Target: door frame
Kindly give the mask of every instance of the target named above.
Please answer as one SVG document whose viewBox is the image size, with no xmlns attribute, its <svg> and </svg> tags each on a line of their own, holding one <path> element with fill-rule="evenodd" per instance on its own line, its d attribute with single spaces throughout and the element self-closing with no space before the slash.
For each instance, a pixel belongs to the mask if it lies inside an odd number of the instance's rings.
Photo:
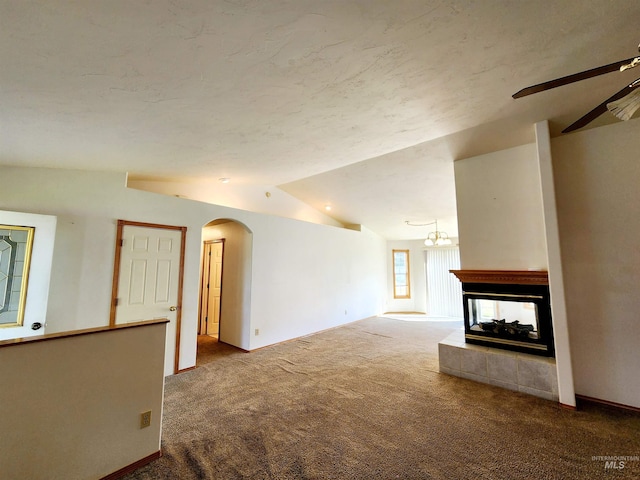
<svg viewBox="0 0 640 480">
<path fill-rule="evenodd" d="M 220 341 L 220 334 L 222 314 L 222 297 L 223 285 L 224 265 L 225 243 L 225 238 L 222 238 L 203 241 L 202 250 L 202 271 L 200 281 L 199 307 L 198 312 L 198 335 L 202 334 L 202 318 L 204 298 L 204 292 L 203 283 L 205 272 L 205 265 L 207 264 L 205 254 L 205 249 L 207 245 L 218 243 L 222 244 L 222 263 L 221 274 L 220 297 L 220 305 L 218 335 L 218 341 Z M 208 274 L 210 274 L 211 268 L 211 264 L 209 261 L 209 270 Z"/>
<path fill-rule="evenodd" d="M 176 339 L 174 361 L 174 374 L 179 373 L 179 361 L 182 307 L 182 302 L 184 271 L 187 227 L 122 220 L 120 218 L 117 222 L 117 227 L 115 247 L 114 268 L 112 287 L 110 315 L 109 325 L 113 328 L 116 324 L 116 314 L 121 257 L 121 251 L 123 244 L 123 227 L 128 226 L 172 230 L 177 230 L 181 231 L 181 240 L 177 297 L 176 304 L 177 309 L 176 314 Z"/>
</svg>

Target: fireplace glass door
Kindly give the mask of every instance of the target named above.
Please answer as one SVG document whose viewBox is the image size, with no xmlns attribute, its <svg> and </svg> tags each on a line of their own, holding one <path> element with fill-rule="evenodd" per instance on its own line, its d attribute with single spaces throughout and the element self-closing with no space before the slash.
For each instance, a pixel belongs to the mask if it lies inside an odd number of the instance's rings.
<svg viewBox="0 0 640 480">
<path fill-rule="evenodd" d="M 517 301 L 502 299 L 480 298 L 468 298 L 468 307 L 470 314 L 470 330 L 478 332 L 491 332 L 506 338 L 521 339 L 539 339 L 539 330 L 537 308 L 535 302 L 525 301 Z"/>
<path fill-rule="evenodd" d="M 546 356 L 554 356 L 549 290 L 547 285 L 520 285 L 463 283 L 463 299 L 466 342 Z"/>
</svg>

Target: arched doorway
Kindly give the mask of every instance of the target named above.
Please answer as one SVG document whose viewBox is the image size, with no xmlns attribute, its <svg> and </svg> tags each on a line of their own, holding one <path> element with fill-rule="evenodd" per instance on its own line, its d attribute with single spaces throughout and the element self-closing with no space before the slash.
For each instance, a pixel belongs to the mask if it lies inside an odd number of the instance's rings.
<svg viewBox="0 0 640 480">
<path fill-rule="evenodd" d="M 245 224 L 232 219 L 217 219 L 202 227 L 202 262 L 200 287 L 198 334 L 214 337 L 217 332 L 217 341 L 243 349 L 249 350 L 252 247 L 252 232 Z M 213 256 L 220 252 L 220 259 L 210 258 L 209 253 Z M 220 280 L 217 285 L 218 275 Z"/>
</svg>

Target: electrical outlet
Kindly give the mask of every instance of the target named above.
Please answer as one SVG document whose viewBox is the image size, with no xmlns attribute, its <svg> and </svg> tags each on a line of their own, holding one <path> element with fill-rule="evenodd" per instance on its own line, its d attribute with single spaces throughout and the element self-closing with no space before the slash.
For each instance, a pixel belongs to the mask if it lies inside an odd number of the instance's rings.
<svg viewBox="0 0 640 480">
<path fill-rule="evenodd" d="M 151 424 L 151 411 L 146 411 L 148 412 L 143 412 L 141 415 L 140 424 L 140 428 L 145 428 L 150 426 Z"/>
<path fill-rule="evenodd" d="M 256 328 L 255 331 L 255 336 L 258 336 L 259 334 L 259 329 Z"/>
</svg>

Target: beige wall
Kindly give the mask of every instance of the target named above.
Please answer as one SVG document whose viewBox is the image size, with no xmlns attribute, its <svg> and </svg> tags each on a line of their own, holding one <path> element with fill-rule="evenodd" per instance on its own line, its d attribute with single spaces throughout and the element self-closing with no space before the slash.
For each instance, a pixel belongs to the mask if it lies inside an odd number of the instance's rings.
<svg viewBox="0 0 640 480">
<path fill-rule="evenodd" d="M 576 393 L 640 408 L 640 323 L 638 319 L 640 308 L 640 196 L 640 120 L 632 120 L 552 139 L 552 150 L 568 317 Z"/>
<path fill-rule="evenodd" d="M 0 348 L 0 407 L 0 479 L 97 479 L 114 472 L 160 450 L 160 440 L 164 381 L 163 370 L 166 325 L 162 323 L 142 327 L 122 329 Z M 152 426 L 140 429 L 140 413 L 152 410 Z"/>
<path fill-rule="evenodd" d="M 547 259 L 541 189 L 535 143 L 458 161 L 454 165 L 458 214 L 458 223 L 461 269 L 510 269 L 514 270 L 547 269 Z"/>
</svg>

